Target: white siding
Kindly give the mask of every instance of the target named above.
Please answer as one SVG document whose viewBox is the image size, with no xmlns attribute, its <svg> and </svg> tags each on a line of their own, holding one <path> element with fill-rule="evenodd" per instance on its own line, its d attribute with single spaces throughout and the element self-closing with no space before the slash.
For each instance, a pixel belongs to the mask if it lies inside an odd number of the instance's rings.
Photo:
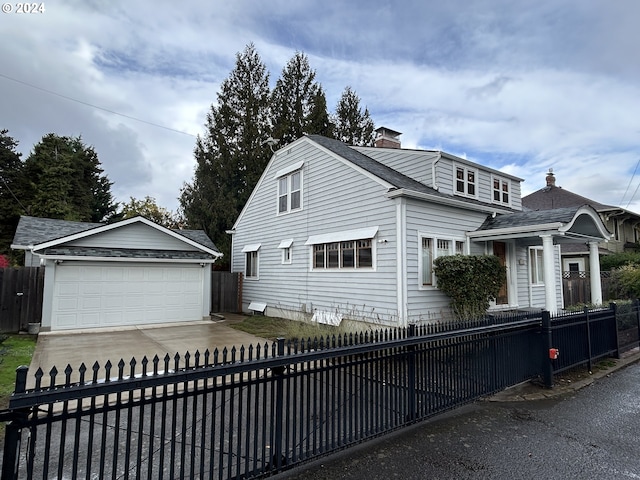
<svg viewBox="0 0 640 480">
<path fill-rule="evenodd" d="M 135 223 L 125 226 L 112 229 L 101 233 L 88 236 L 65 244 L 67 246 L 76 246 L 106 248 L 116 248 L 139 249 L 195 251 L 199 249 L 181 240 L 142 223 Z"/>
<path fill-rule="evenodd" d="M 260 243 L 258 265 L 259 280 L 245 279 L 243 287 L 243 301 L 245 309 L 251 301 L 268 303 L 267 313 L 297 317 L 313 313 L 316 309 L 342 313 L 347 317 L 388 324 L 397 324 L 396 264 L 395 259 L 396 244 L 395 201 L 385 198 L 386 188 L 322 151 L 309 141 L 296 142 L 289 149 L 283 150 L 272 161 L 237 224 L 233 240 L 232 271 L 244 271 L 245 256 L 241 251 L 245 245 Z M 311 271 L 311 246 L 304 245 L 309 236 L 375 226 L 380 227 L 373 242 L 375 270 Z M 277 183 L 275 172 L 304 159 L 302 181 L 303 210 L 277 215 Z M 293 239 L 291 264 L 282 264 L 282 249 L 277 248 L 284 239 Z M 384 239 L 387 243 L 377 243 Z"/>
<path fill-rule="evenodd" d="M 456 208 L 435 204 L 408 200 L 407 205 L 407 253 L 408 322 L 422 322 L 441 319 L 443 314 L 448 314 L 450 299 L 434 287 L 421 287 L 421 274 L 419 270 L 419 256 L 420 252 L 419 233 L 431 234 L 435 237 L 448 238 L 465 238 L 466 232 L 475 231 L 483 222 L 486 218 L 486 214 L 460 210 Z M 477 244 L 471 244 L 473 253 L 484 253 Z"/>
<path fill-rule="evenodd" d="M 385 165 L 403 174 L 428 186 L 432 187 L 432 167 L 435 160 L 439 158 L 440 153 L 433 151 L 416 151 L 395 149 L 368 147 L 356 147 L 355 149 Z"/>
<path fill-rule="evenodd" d="M 518 302 L 520 307 L 539 308 L 546 308 L 545 293 L 545 288 L 544 284 L 536 285 L 531 284 L 530 277 L 531 279 L 530 267 L 529 246 L 542 246 L 542 241 L 536 244 L 524 242 L 519 242 L 517 248 L 517 260 L 518 268 L 517 272 L 518 284 Z M 562 276 L 560 246 L 554 247 L 554 259 L 556 282 L 556 303 L 562 308 L 564 304 L 562 289 Z"/>
</svg>

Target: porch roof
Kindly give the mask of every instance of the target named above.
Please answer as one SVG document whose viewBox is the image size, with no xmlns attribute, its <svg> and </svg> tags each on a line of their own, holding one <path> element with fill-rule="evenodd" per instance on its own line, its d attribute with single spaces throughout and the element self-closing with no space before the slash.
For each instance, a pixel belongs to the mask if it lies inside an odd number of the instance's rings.
<svg viewBox="0 0 640 480">
<path fill-rule="evenodd" d="M 611 236 L 594 208 L 588 205 L 576 207 L 571 207 L 540 211 L 527 211 L 493 216 L 489 216 L 477 231 L 466 234 L 470 239 L 478 241 L 501 240 L 552 235 L 557 243 L 570 242 L 574 243 L 578 240 L 587 241 L 607 241 Z"/>
</svg>

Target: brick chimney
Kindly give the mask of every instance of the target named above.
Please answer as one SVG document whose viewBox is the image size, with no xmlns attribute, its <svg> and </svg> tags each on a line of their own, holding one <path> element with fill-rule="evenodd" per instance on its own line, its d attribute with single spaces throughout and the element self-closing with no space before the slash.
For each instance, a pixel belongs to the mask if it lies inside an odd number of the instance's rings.
<svg viewBox="0 0 640 480">
<path fill-rule="evenodd" d="M 553 169 L 551 168 L 550 167 L 546 177 L 546 181 L 547 187 L 555 187 L 555 177 L 553 173 Z"/>
<path fill-rule="evenodd" d="M 399 137 L 402 133 L 384 127 L 380 127 L 375 130 L 376 134 L 374 145 L 378 148 L 394 148 L 398 149 L 401 148 L 401 143 Z"/>
</svg>

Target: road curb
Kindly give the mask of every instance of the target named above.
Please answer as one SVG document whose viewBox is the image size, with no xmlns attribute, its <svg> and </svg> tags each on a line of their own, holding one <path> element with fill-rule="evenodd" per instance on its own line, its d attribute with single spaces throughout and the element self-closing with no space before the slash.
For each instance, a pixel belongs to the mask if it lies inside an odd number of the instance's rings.
<svg viewBox="0 0 640 480">
<path fill-rule="evenodd" d="M 556 384 L 551 389 L 543 387 L 539 382 L 531 381 L 516 385 L 484 399 L 485 401 L 494 402 L 510 402 L 540 400 L 554 398 L 573 393 L 581 389 L 590 385 L 599 379 L 610 376 L 612 373 L 636 362 L 640 361 L 640 348 L 636 347 L 622 355 L 620 359 L 610 359 L 614 364 L 605 368 L 601 368 L 591 373 L 588 377 L 570 383 Z"/>
</svg>

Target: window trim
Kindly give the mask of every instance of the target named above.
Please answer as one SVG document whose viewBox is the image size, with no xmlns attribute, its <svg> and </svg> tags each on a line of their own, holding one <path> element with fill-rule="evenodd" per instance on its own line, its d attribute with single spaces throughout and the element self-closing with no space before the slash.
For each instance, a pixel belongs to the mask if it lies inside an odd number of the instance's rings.
<svg viewBox="0 0 640 480">
<path fill-rule="evenodd" d="M 276 188 L 277 192 L 276 199 L 276 210 L 277 216 L 289 214 L 303 210 L 303 174 L 302 165 L 297 169 L 292 170 L 284 169 L 277 173 L 280 173 L 285 171 L 289 173 L 278 175 L 276 175 Z M 296 208 L 291 208 L 292 196 L 296 191 L 299 195 L 299 206 Z M 299 173 L 299 188 L 293 191 L 293 176 Z M 281 211 L 280 208 L 280 198 L 286 196 L 286 209 Z M 283 180 L 285 181 L 287 190 L 285 194 L 282 194 L 280 185 Z M 297 162 L 299 163 L 292 166 L 293 168 L 302 162 Z"/>
<path fill-rule="evenodd" d="M 464 164 L 454 163 L 453 166 L 453 191 L 454 195 L 470 198 L 477 199 L 479 195 L 479 173 L 478 169 Z M 463 170 L 464 193 L 457 190 L 458 181 L 457 174 L 459 169 Z M 474 181 L 472 184 L 474 187 L 474 193 L 472 194 L 468 193 L 470 184 L 468 180 L 468 175 L 471 171 L 474 175 Z"/>
<path fill-rule="evenodd" d="M 455 254 L 469 255 L 467 239 L 463 236 L 452 236 L 449 234 L 440 234 L 436 233 L 419 231 L 417 244 L 418 250 L 418 265 L 417 278 L 419 290 L 432 290 L 437 289 L 437 278 L 431 269 L 431 283 L 427 284 L 423 283 L 423 239 L 429 239 L 432 241 L 431 250 L 432 262 L 441 255 L 437 255 L 438 249 L 438 241 L 449 241 L 449 254 L 443 256 L 457 255 Z M 462 252 L 457 251 L 461 243 Z"/>
<path fill-rule="evenodd" d="M 259 250 L 253 250 L 245 252 L 244 280 L 248 280 L 252 281 L 259 280 Z M 247 269 L 249 264 L 248 260 L 250 256 L 255 258 L 255 275 L 248 276 Z"/>
<path fill-rule="evenodd" d="M 496 175 L 491 175 L 491 203 L 507 206 L 511 206 L 512 192 L 511 181 L 507 178 Z M 496 191 L 494 184 L 495 180 L 496 181 L 500 182 L 500 189 L 498 190 L 500 194 L 500 200 L 495 200 L 494 196 Z M 507 187 L 507 192 L 506 192 L 508 200 L 505 202 L 503 201 L 504 195 L 504 185 L 508 186 Z"/>
<path fill-rule="evenodd" d="M 533 246 L 528 247 L 528 260 L 529 268 L 528 281 L 531 286 L 544 286 L 544 266 L 543 247 Z M 534 272 L 535 270 L 536 277 L 535 282 L 533 278 Z M 534 260 L 533 255 L 535 251 L 535 263 L 532 261 Z M 542 262 L 539 265 L 538 261 Z"/>
<path fill-rule="evenodd" d="M 285 240 L 282 240 L 277 248 L 282 249 L 281 264 L 292 264 L 292 249 L 293 239 L 289 239 Z M 288 253 L 288 259 L 287 256 L 287 251 Z"/>
<path fill-rule="evenodd" d="M 308 244 L 310 247 L 310 259 L 309 270 L 312 272 L 354 272 L 363 271 L 367 272 L 376 271 L 376 243 L 374 238 L 357 238 L 359 239 L 337 241 L 333 242 L 319 242 Z M 358 253 L 362 250 L 371 250 L 371 266 L 360 266 L 361 257 Z M 352 258 L 353 266 L 344 266 L 344 251 L 349 249 L 352 253 Z M 330 261 L 329 256 L 329 252 L 337 252 L 337 266 L 328 266 Z M 315 259 L 316 254 L 322 252 L 323 262 L 323 266 L 317 268 Z M 368 245 L 362 246 L 358 245 L 359 242 L 368 242 Z M 350 249 L 344 246 L 349 243 L 351 244 Z"/>
</svg>

